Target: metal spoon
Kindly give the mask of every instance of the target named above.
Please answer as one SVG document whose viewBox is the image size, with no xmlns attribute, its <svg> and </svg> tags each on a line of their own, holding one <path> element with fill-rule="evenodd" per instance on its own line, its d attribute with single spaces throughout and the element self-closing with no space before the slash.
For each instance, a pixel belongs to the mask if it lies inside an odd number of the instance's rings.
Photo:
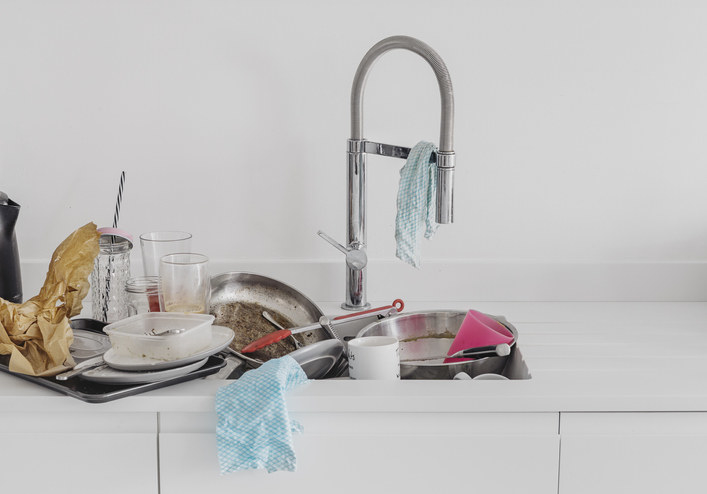
<svg viewBox="0 0 707 494">
<path fill-rule="evenodd" d="M 186 331 L 186 328 L 177 328 L 158 330 L 153 328 L 145 333 L 145 335 L 156 336 L 166 336 L 176 334 L 180 334 Z"/>
<path fill-rule="evenodd" d="M 278 329 L 280 330 L 284 330 L 285 328 L 277 322 L 274 319 L 267 311 L 262 311 L 262 315 L 264 318 Z M 292 339 L 294 344 L 297 349 L 301 348 L 301 345 L 297 339 L 292 335 L 290 335 L 291 339 Z"/>
</svg>

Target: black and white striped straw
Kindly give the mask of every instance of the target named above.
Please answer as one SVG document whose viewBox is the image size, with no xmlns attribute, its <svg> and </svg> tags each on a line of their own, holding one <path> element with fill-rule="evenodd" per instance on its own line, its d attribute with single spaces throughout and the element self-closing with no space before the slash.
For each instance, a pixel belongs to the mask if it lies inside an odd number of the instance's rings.
<svg viewBox="0 0 707 494">
<path fill-rule="evenodd" d="M 119 187 L 113 221 L 113 229 L 118 227 L 119 216 L 122 200 L 123 191 L 125 180 L 125 171 L 122 171 L 120 176 Z M 111 277 L 109 275 L 106 280 L 105 298 L 102 309 L 103 322 L 108 322 L 108 307 L 110 296 Z M 108 259 L 108 273 L 112 272 L 111 266 L 113 257 L 112 252 Z M 111 236 L 110 239 L 111 244 L 113 244 L 115 236 Z"/>
<path fill-rule="evenodd" d="M 125 171 L 122 171 L 121 173 L 117 198 L 113 221 L 113 228 L 117 228 L 118 226 L 119 217 L 122 200 L 123 191 L 125 180 Z"/>
</svg>

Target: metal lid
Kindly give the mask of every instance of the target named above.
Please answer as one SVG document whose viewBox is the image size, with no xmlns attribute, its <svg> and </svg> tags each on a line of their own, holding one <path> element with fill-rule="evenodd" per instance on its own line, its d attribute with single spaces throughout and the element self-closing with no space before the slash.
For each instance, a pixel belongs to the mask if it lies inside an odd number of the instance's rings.
<svg viewBox="0 0 707 494">
<path fill-rule="evenodd" d="M 132 249 L 133 245 L 133 240 L 132 235 L 125 231 L 116 228 L 104 227 L 96 230 L 102 235 L 99 242 L 102 249 L 107 249 L 113 253 L 126 251 Z"/>
</svg>

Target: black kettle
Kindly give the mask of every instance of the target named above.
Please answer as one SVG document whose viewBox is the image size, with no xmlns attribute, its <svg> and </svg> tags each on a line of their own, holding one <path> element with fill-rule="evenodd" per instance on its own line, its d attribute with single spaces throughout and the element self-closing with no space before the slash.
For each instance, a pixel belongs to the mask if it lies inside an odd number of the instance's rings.
<svg viewBox="0 0 707 494">
<path fill-rule="evenodd" d="M 15 232 L 15 226 L 20 209 L 20 205 L 8 198 L 7 194 L 0 192 L 0 297 L 11 302 L 21 303 L 23 298 L 22 291 L 21 273 L 18 249 Z"/>
</svg>

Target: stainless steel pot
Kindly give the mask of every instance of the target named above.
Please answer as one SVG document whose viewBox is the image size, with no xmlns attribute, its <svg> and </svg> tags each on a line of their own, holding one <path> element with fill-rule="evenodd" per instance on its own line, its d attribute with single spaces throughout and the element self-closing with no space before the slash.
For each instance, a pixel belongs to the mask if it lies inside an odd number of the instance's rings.
<svg viewBox="0 0 707 494">
<path fill-rule="evenodd" d="M 414 359 L 424 359 L 447 353 L 466 315 L 466 312 L 456 311 L 437 311 L 433 312 L 417 312 L 396 316 L 373 323 L 365 327 L 358 333 L 356 337 L 384 335 L 396 337 L 400 343 L 400 360 L 413 360 L 413 362 L 401 362 L 401 379 L 452 379 L 458 372 L 465 372 L 472 377 L 487 373 L 501 374 L 507 362 L 508 356 L 495 356 L 462 362 L 444 363 L 443 359 L 414 361 Z M 498 321 L 510 330 L 514 337 L 511 347 L 513 351 L 518 338 L 517 330 L 505 318 L 497 316 L 489 316 Z"/>
<path fill-rule="evenodd" d="M 292 287 L 280 281 L 258 274 L 243 272 L 226 272 L 211 278 L 211 288 L 210 313 L 216 317 L 214 324 L 231 327 L 237 335 L 229 349 L 252 366 L 258 366 L 264 363 L 262 359 L 249 355 L 241 354 L 238 350 L 251 341 L 243 338 L 244 329 L 233 323 L 229 315 L 234 303 L 257 304 L 272 314 L 286 318 L 295 327 L 307 325 L 318 321 L 323 314 L 319 307 L 306 296 Z M 296 335 L 300 342 L 305 346 L 318 341 L 334 338 L 325 328 Z M 276 329 L 264 318 L 253 320 L 253 324 L 261 325 L 263 335 Z"/>
</svg>

